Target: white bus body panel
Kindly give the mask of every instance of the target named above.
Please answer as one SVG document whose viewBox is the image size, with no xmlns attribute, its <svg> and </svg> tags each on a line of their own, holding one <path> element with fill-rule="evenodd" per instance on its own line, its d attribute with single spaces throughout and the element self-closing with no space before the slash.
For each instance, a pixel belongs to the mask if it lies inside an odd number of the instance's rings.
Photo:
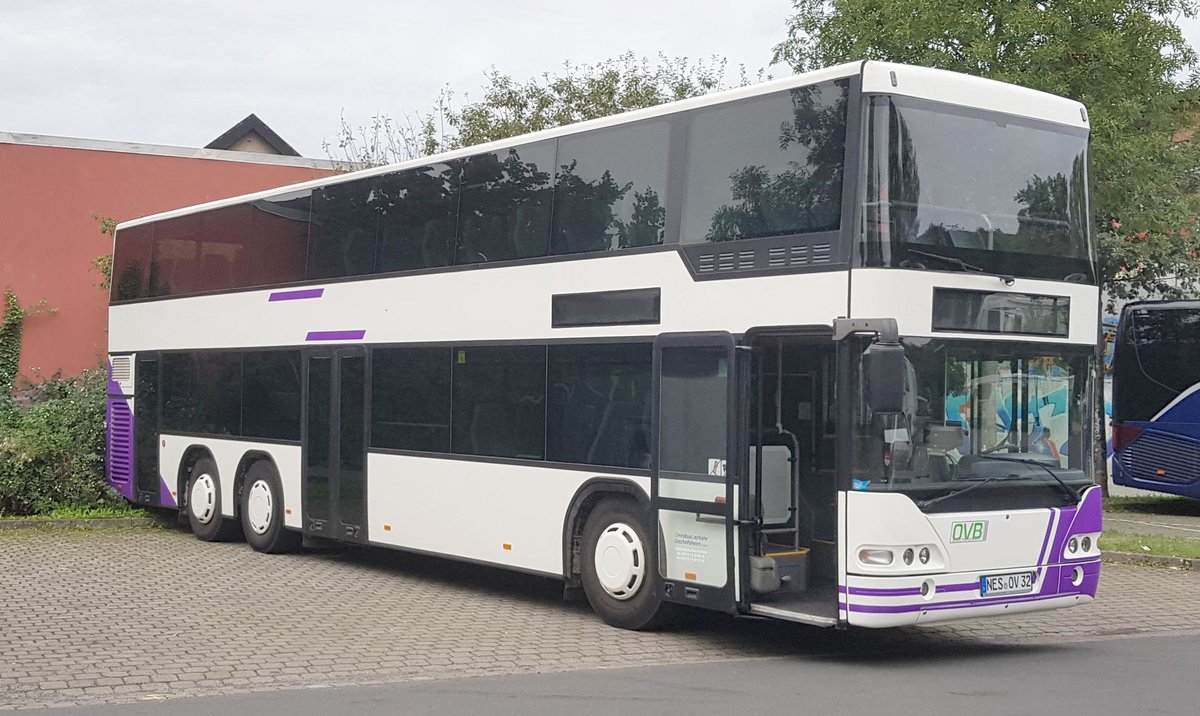
<svg viewBox="0 0 1200 716">
<path fill-rule="evenodd" d="M 650 477 L 605 475 L 601 472 L 404 455 L 367 453 L 367 538 L 373 543 L 462 558 L 562 577 L 564 522 L 573 497 L 585 482 L 600 477 L 624 481 L 636 486 L 649 498 Z"/>
<path fill-rule="evenodd" d="M 897 319 L 900 336 L 957 338 L 969 340 L 1003 340 L 1094 345 L 1098 335 L 1097 315 L 1099 304 L 1099 290 L 1097 286 L 1022 278 L 1016 278 L 1011 288 L 994 275 L 974 273 L 908 270 L 895 268 L 860 268 L 852 271 L 850 316 L 855 318 L 892 317 Z M 1036 294 L 1070 298 L 1069 337 L 954 331 L 934 331 L 932 327 L 934 288 L 960 289 L 1001 293 Z"/>
<path fill-rule="evenodd" d="M 737 334 L 755 326 L 811 324 L 830 325 L 832 316 L 846 315 L 850 272 L 836 271 L 712 281 L 694 281 L 676 250 L 624 256 L 609 256 L 571 262 L 560 262 L 328 283 L 320 298 L 269 302 L 270 293 L 286 289 L 251 291 L 110 306 L 110 343 L 112 351 L 271 347 L 304 345 L 311 331 L 363 331 L 365 343 L 464 341 L 531 340 L 641 335 L 654 337 L 660 333 L 721 330 Z M 551 301 L 554 294 L 648 288 L 661 287 L 661 324 L 551 329 Z"/>
<path fill-rule="evenodd" d="M 159 459 L 161 479 L 178 504 L 176 477 L 184 454 L 191 446 L 202 446 L 208 449 L 216 463 L 220 480 L 221 512 L 225 517 L 233 517 L 236 511 L 235 498 L 232 487 L 239 463 L 248 451 L 258 451 L 268 454 L 275 463 L 283 490 L 284 518 L 285 526 L 299 529 L 302 525 L 301 498 L 301 449 L 299 445 L 283 445 L 276 443 L 265 443 L 242 439 L 227 439 L 176 435 L 164 432 L 160 437 Z"/>
</svg>

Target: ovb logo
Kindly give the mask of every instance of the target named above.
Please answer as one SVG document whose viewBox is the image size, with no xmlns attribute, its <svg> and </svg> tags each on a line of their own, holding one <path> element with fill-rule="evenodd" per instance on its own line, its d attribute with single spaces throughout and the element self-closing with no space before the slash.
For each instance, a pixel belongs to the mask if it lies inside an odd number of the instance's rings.
<svg viewBox="0 0 1200 716">
<path fill-rule="evenodd" d="M 984 520 L 968 522 L 956 522 L 952 524 L 951 539 L 951 543 L 977 542 L 986 541 L 988 521 Z"/>
</svg>

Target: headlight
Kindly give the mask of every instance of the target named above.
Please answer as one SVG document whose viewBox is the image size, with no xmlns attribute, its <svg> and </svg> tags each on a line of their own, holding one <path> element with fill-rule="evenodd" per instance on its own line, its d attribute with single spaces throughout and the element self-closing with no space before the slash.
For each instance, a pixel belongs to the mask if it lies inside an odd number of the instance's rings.
<svg viewBox="0 0 1200 716">
<path fill-rule="evenodd" d="M 1081 547 L 1084 552 L 1089 552 L 1091 549 L 1092 541 L 1090 536 L 1084 536 L 1081 541 Z"/>
<path fill-rule="evenodd" d="M 910 565 L 913 563 L 914 555 L 914 550 L 911 548 L 907 548 L 903 554 L 903 560 L 905 565 Z"/>
<path fill-rule="evenodd" d="M 1078 550 L 1079 545 L 1077 538 L 1071 537 L 1068 542 L 1067 548 L 1070 553 L 1075 554 Z"/>
<path fill-rule="evenodd" d="M 859 561 L 866 564 L 886 566 L 891 564 L 893 560 L 893 551 L 885 549 L 871 549 L 861 549 L 858 555 Z"/>
<path fill-rule="evenodd" d="M 920 551 L 918 556 L 919 560 L 923 565 L 928 563 L 930 558 L 930 551 L 928 547 L 923 547 Z"/>
</svg>

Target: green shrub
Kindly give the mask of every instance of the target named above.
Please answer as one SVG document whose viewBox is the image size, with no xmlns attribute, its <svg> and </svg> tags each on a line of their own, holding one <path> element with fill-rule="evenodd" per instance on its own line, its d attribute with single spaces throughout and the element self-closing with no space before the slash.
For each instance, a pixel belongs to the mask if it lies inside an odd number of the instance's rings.
<svg viewBox="0 0 1200 716">
<path fill-rule="evenodd" d="M 106 483 L 104 476 L 105 436 L 104 432 L 107 377 L 104 369 L 86 371 L 77 378 L 52 377 L 35 384 L 28 384 L 13 397 L 0 395 L 0 515 L 27 515 L 48 513 L 63 505 L 90 507 L 121 504 L 121 499 Z"/>
</svg>

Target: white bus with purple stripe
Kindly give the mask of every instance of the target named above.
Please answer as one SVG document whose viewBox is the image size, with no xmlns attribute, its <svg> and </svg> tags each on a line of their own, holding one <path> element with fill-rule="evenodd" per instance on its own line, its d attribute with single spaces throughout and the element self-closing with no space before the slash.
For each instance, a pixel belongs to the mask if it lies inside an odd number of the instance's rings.
<svg viewBox="0 0 1200 716">
<path fill-rule="evenodd" d="M 1076 102 L 1005 84 L 922 68 L 866 61 L 384 167 L 124 222 L 116 235 L 110 319 L 109 480 L 132 503 L 180 509 L 202 540 L 245 539 L 257 550 L 276 553 L 327 540 L 394 548 L 557 577 L 617 627 L 648 628 L 682 605 L 832 626 L 888 626 L 1072 605 L 1093 599 L 1098 579 L 1100 508 L 1091 468 L 1092 378 L 1099 296 L 1086 205 L 1087 116 Z"/>
</svg>

